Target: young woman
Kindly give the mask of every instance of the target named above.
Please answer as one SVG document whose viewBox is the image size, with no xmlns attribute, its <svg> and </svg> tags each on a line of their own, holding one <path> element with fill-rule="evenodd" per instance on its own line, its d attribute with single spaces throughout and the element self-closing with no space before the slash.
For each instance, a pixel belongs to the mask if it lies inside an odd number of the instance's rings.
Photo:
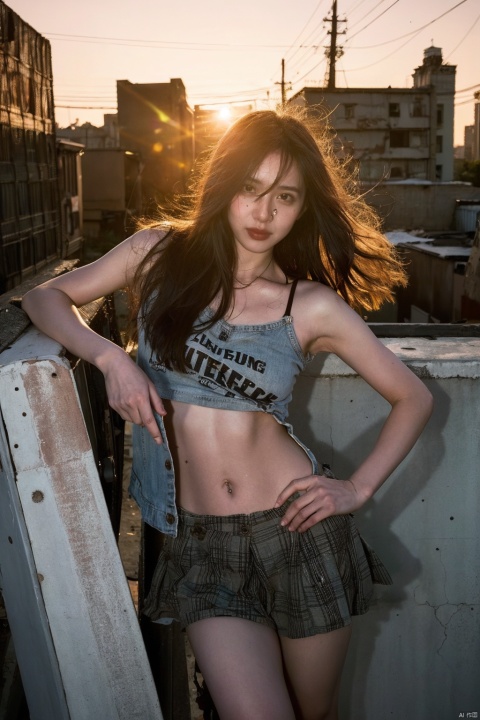
<svg viewBox="0 0 480 720">
<path fill-rule="evenodd" d="M 379 559 L 360 541 L 351 514 L 365 504 L 411 449 L 431 413 L 431 396 L 422 383 L 374 337 L 352 306 L 372 308 L 391 297 L 391 286 L 404 282 L 404 274 L 391 246 L 377 230 L 370 209 L 347 191 L 333 160 L 303 120 L 287 112 L 257 111 L 242 117 L 221 138 L 193 191 L 193 203 L 181 218 L 139 232 L 93 264 L 53 280 L 27 294 L 23 306 L 37 326 L 104 372 L 110 405 L 134 425 L 134 464 L 131 488 L 146 521 L 167 534 L 145 609 L 150 618 L 175 617 L 182 622 L 222 720 L 336 719 L 340 675 L 349 643 L 351 615 L 366 612 L 374 582 L 391 582 Z M 374 447 L 349 478 L 338 480 L 322 470 L 312 452 L 299 441 L 285 418 L 297 374 L 317 352 L 335 352 L 391 404 L 391 410 Z M 139 340 L 137 365 L 119 348 L 84 326 L 75 308 L 122 287 L 133 288 L 138 308 Z"/>
</svg>

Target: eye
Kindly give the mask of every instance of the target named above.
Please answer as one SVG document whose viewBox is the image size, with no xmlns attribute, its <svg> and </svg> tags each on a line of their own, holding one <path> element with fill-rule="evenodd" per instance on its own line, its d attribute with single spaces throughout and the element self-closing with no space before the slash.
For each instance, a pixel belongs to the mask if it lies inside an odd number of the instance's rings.
<svg viewBox="0 0 480 720">
<path fill-rule="evenodd" d="M 250 194 L 254 194 L 256 190 L 255 189 L 254 185 L 252 183 L 246 182 L 243 186 L 243 192 Z"/>
<path fill-rule="evenodd" d="M 289 204 L 294 202 L 295 201 L 295 197 L 290 193 L 282 193 L 278 195 L 278 199 L 282 200 L 281 201 Z"/>
</svg>

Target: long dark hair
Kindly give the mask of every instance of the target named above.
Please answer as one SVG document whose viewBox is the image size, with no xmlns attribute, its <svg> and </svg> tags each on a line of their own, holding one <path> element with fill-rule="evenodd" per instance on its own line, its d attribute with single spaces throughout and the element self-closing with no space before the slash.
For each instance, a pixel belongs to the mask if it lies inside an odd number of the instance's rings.
<svg viewBox="0 0 480 720">
<path fill-rule="evenodd" d="M 133 287 L 136 306 L 140 310 L 147 338 L 154 352 L 168 366 L 185 372 L 184 351 L 185 343 L 200 313 L 216 296 L 220 300 L 210 324 L 225 316 L 231 304 L 236 257 L 234 238 L 227 218 L 229 205 L 248 177 L 252 177 L 265 157 L 274 152 L 280 153 L 281 159 L 277 182 L 294 161 L 303 177 L 306 193 L 304 211 L 285 238 L 274 247 L 274 259 L 288 278 L 312 279 L 333 287 L 351 306 L 375 310 L 386 300 L 392 300 L 392 287 L 405 283 L 405 273 L 393 247 L 380 232 L 378 219 L 373 210 L 357 195 L 334 156 L 324 128 L 322 138 L 318 134 L 318 125 L 295 107 L 280 111 L 256 111 L 243 116 L 226 131 L 197 175 L 183 212 L 157 225 L 167 230 L 165 236 L 148 254 L 138 268 Z"/>
</svg>

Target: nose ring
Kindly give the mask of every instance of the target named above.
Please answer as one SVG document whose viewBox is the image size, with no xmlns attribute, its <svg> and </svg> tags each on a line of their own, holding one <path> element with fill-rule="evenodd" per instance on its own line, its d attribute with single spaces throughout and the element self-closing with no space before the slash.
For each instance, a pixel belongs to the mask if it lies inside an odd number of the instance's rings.
<svg viewBox="0 0 480 720">
<path fill-rule="evenodd" d="M 272 221 L 277 214 L 277 209 L 273 209 L 271 215 L 271 216 Z"/>
</svg>

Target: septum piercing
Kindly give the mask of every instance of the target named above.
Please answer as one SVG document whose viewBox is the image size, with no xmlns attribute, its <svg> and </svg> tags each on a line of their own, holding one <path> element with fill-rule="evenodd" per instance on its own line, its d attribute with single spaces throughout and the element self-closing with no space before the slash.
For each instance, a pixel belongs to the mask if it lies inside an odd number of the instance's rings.
<svg viewBox="0 0 480 720">
<path fill-rule="evenodd" d="M 274 209 L 273 209 L 271 214 L 271 218 L 273 221 L 273 218 L 277 215 L 277 211 L 278 212 L 276 208 Z"/>
</svg>

